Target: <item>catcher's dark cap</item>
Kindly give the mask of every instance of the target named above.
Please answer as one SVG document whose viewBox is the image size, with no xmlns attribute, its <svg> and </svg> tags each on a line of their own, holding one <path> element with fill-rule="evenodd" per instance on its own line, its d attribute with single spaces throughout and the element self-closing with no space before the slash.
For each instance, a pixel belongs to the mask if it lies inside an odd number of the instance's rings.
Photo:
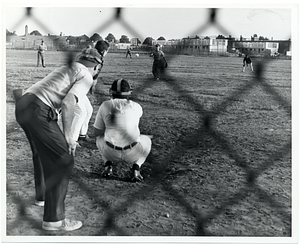
<svg viewBox="0 0 300 244">
<path fill-rule="evenodd" d="M 103 40 L 100 40 L 96 43 L 95 48 L 99 53 L 102 53 L 104 51 L 108 51 L 108 50 L 110 46 L 108 42 Z"/>
<path fill-rule="evenodd" d="M 86 66 L 87 67 L 93 67 L 99 64 L 102 64 L 102 57 L 96 49 L 86 48 L 88 49 L 83 50 L 81 54 L 77 57 L 75 61 L 80 63 Z"/>
<path fill-rule="evenodd" d="M 156 44 L 155 47 L 160 47 L 160 44 Z"/>
<path fill-rule="evenodd" d="M 126 96 L 131 95 L 131 89 L 130 85 L 127 80 L 122 79 L 118 79 L 113 82 L 110 90 L 113 95 L 117 95 Z"/>
</svg>

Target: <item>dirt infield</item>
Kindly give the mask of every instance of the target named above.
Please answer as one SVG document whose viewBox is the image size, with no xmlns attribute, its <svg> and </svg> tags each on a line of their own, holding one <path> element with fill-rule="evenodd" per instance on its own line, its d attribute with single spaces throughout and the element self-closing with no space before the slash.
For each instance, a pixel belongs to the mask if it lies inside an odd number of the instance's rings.
<svg viewBox="0 0 300 244">
<path fill-rule="evenodd" d="M 153 81 L 151 73 L 152 59 L 146 55 L 126 59 L 124 54 L 109 53 L 105 58 L 105 62 L 96 89 L 95 95 L 88 95 L 95 110 L 90 123 L 89 133 L 91 134 L 95 116 L 102 101 L 109 99 L 108 90 L 113 80 L 121 78 L 129 80 L 133 87 L 134 99 L 142 105 L 144 112 L 141 122 L 141 133 L 153 135 L 153 144 L 151 153 L 141 170 L 145 180 L 141 183 L 131 183 L 127 181 L 130 165 L 120 164 L 115 167 L 114 176 L 109 179 L 102 178 L 103 164 L 100 155 L 94 144 L 76 150 L 75 165 L 69 186 L 66 202 L 66 216 L 83 221 L 83 227 L 79 230 L 68 233 L 42 231 L 41 226 L 43 208 L 34 205 L 34 193 L 33 166 L 29 144 L 24 133 L 15 120 L 12 91 L 19 88 L 26 89 L 66 61 L 65 52 L 46 52 L 46 68 L 36 67 L 36 51 L 7 50 L 6 65 L 6 188 L 6 233 L 7 237 L 52 236 L 192 236 L 198 235 L 217 236 L 264 237 L 290 237 L 292 225 L 291 220 L 292 209 L 291 152 L 291 120 L 289 107 L 291 103 L 291 61 L 278 59 L 263 61 L 263 78 L 255 80 L 255 74 L 249 71 L 242 73 L 242 59 L 237 57 L 215 57 L 169 56 L 168 80 Z M 253 59 L 255 68 L 259 60 Z"/>
</svg>

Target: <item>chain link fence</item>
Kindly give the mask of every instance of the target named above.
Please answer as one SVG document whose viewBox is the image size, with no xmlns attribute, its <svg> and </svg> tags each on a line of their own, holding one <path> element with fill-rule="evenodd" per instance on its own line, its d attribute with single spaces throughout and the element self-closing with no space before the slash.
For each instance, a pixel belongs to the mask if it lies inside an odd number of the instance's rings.
<svg viewBox="0 0 300 244">
<path fill-rule="evenodd" d="M 266 93 L 270 95 L 271 99 L 285 111 L 287 123 L 291 120 L 292 115 L 290 102 L 285 100 L 285 98 L 272 87 L 264 77 L 265 66 L 272 61 L 272 59 L 256 61 L 257 62 L 252 80 L 246 83 L 224 98 L 223 101 L 217 104 L 209 110 L 195 98 L 191 96 L 189 92 L 183 89 L 177 77 L 170 74 L 170 78 L 167 84 L 174 92 L 181 96 L 184 96 L 189 104 L 199 114 L 199 128 L 192 133 L 185 136 L 182 141 L 177 141 L 173 151 L 172 151 L 164 158 L 163 162 L 170 162 L 179 158 L 185 154 L 184 150 L 178 152 L 178 148 L 188 148 L 193 147 L 197 149 L 197 145 L 202 139 L 204 135 L 212 139 L 234 163 L 237 166 L 245 173 L 245 185 L 241 187 L 236 194 L 223 199 L 223 203 L 210 214 L 196 210 L 187 199 L 183 198 L 174 187 L 167 182 L 164 176 L 164 169 L 160 162 L 152 161 L 153 178 L 150 183 L 135 192 L 126 199 L 121 206 L 113 209 L 108 208 L 106 203 L 97 195 L 93 191 L 89 186 L 84 184 L 77 178 L 71 179 L 79 185 L 79 188 L 88 195 L 94 198 L 99 205 L 108 211 L 108 216 L 102 229 L 95 235 L 101 235 L 109 230 L 114 232 L 118 235 L 122 236 L 130 235 L 122 227 L 117 225 L 115 219 L 121 214 L 124 209 L 132 204 L 139 199 L 143 199 L 147 194 L 155 189 L 158 185 L 176 200 L 178 204 L 190 215 L 195 217 L 195 230 L 196 236 L 209 236 L 212 234 L 204 227 L 224 211 L 228 206 L 237 205 L 249 194 L 255 195 L 258 199 L 262 199 L 273 209 L 275 214 L 281 219 L 288 236 L 292 236 L 291 219 L 292 219 L 291 212 L 279 203 L 269 194 L 257 184 L 257 179 L 267 170 L 274 166 L 279 161 L 286 157 L 291 155 L 291 151 L 292 145 L 291 141 L 277 150 L 275 154 L 269 155 L 259 167 L 254 169 L 247 164 L 247 155 L 243 155 L 233 147 L 223 134 L 214 127 L 214 122 L 222 112 L 232 105 L 236 100 L 247 96 L 250 90 L 258 87 L 262 88 Z M 99 26 L 96 26 L 94 33 L 100 33 L 112 25 L 117 22 L 126 30 L 143 41 L 143 37 L 135 30 L 135 27 L 128 24 L 122 15 L 123 8 L 115 8 L 115 15 Z M 221 25 L 222 21 L 218 17 L 218 8 L 209 9 L 209 17 L 205 23 L 195 23 L 195 33 L 202 33 L 208 28 L 212 26 L 216 28 L 224 35 L 228 35 L 229 31 Z M 37 19 L 32 12 L 33 8 L 25 8 L 25 14 L 15 26 L 22 25 L 27 18 L 31 18 L 35 22 L 47 33 L 51 33 L 46 24 Z M 21 217 L 26 215 L 26 202 L 22 198 L 15 196 L 14 201 L 19 205 Z M 144 90 L 151 85 L 145 83 L 144 86 L 137 87 L 136 94 L 143 94 Z M 7 183 L 7 194 L 10 194 L 11 189 L 9 180 Z M 18 219 L 9 228 L 18 228 Z M 177 59 L 176 54 L 170 58 Z M 30 219 L 38 225 L 36 220 Z"/>
</svg>

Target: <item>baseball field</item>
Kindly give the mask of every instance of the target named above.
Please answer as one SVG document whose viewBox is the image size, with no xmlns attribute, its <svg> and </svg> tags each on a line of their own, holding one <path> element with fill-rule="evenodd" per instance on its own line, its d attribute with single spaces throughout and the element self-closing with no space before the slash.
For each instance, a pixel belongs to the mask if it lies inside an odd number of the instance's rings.
<svg viewBox="0 0 300 244">
<path fill-rule="evenodd" d="M 94 237 L 99 241 L 103 240 L 99 236 L 160 236 L 269 237 L 290 237 L 292 233 L 292 165 L 291 140 L 292 131 L 291 114 L 291 85 L 292 81 L 291 60 L 285 59 L 253 59 L 255 73 L 248 70 L 242 74 L 242 58 L 234 56 L 228 57 L 201 56 L 197 57 L 184 55 L 174 56 L 166 55 L 169 65 L 165 79 L 154 81 L 151 74 L 152 58 L 145 54 L 125 59 L 125 53 L 108 53 L 96 87 L 95 95 L 88 94 L 94 110 L 89 129 L 91 135 L 96 113 L 101 103 L 109 98 L 109 88 L 114 79 L 124 78 L 129 81 L 133 89 L 133 100 L 141 104 L 144 111 L 140 124 L 141 134 L 153 135 L 151 153 L 141 170 L 144 180 L 140 183 L 132 183 L 128 181 L 130 165 L 124 162 L 114 166 L 114 175 L 110 178 L 103 178 L 101 174 L 104 168 L 101 156 L 93 143 L 76 149 L 75 165 L 70 182 L 66 202 L 66 217 L 83 221 L 83 228 L 73 232 L 48 232 L 41 229 L 43 208 L 34 205 L 34 185 L 32 157 L 30 147 L 25 134 L 15 120 L 13 90 L 27 88 L 67 61 L 66 52 L 46 51 L 46 68 L 36 67 L 36 51 L 7 50 L 6 59 L 6 233 L 7 237 L 62 236 Z"/>
</svg>

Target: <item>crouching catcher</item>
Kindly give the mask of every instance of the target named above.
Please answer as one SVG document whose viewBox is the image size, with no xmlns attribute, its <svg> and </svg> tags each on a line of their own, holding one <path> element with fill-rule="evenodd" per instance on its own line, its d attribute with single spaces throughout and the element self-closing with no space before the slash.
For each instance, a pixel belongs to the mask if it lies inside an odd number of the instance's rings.
<svg viewBox="0 0 300 244">
<path fill-rule="evenodd" d="M 112 165 L 115 163 L 124 161 L 132 164 L 130 180 L 134 182 L 138 181 L 142 181 L 143 178 L 140 172 L 140 168 L 145 161 L 151 150 L 151 140 L 148 136 L 140 134 L 139 126 L 139 122 L 143 112 L 142 107 L 137 103 L 131 100 L 130 101 L 131 88 L 128 82 L 124 79 L 114 80 L 110 90 L 112 98 L 102 103 L 97 113 L 94 124 L 94 132 L 96 137 L 96 144 L 102 156 L 105 165 L 105 169 L 103 175 L 106 177 L 112 175 Z"/>
</svg>

